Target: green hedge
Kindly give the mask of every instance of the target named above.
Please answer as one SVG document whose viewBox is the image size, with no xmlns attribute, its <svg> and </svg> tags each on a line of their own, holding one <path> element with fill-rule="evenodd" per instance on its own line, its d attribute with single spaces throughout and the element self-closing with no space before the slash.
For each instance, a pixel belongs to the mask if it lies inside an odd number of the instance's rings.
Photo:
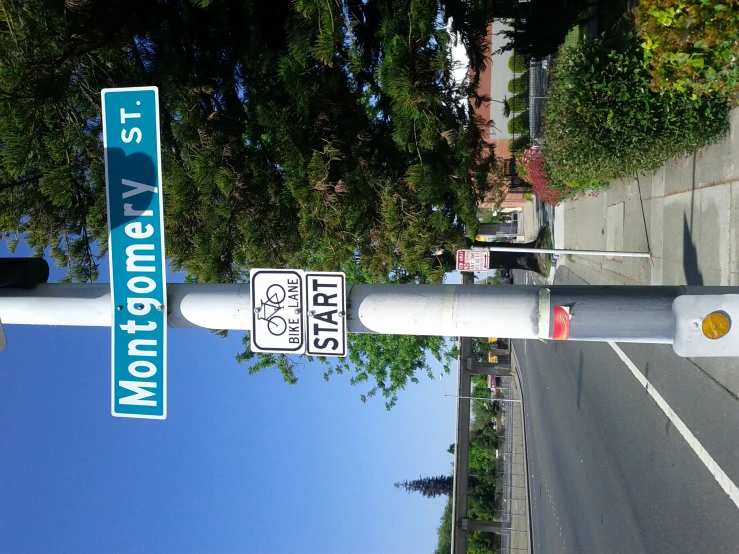
<svg viewBox="0 0 739 554">
<path fill-rule="evenodd" d="M 508 91 L 515 94 L 528 94 L 528 84 L 529 79 L 527 74 L 520 77 L 510 80 L 508 84 Z"/>
<path fill-rule="evenodd" d="M 687 90 L 699 95 L 717 92 L 729 95 L 739 93 L 739 7 L 735 2 L 710 0 L 642 0 L 636 10 L 636 21 L 643 40 L 643 47 L 649 61 L 652 78 L 651 85 L 654 90 L 670 92 L 681 92 Z"/>
<path fill-rule="evenodd" d="M 528 148 L 531 144 L 530 136 L 526 133 L 519 136 L 515 136 L 517 137 L 511 141 L 509 148 L 511 152 L 518 152 Z"/>
<path fill-rule="evenodd" d="M 508 121 L 508 132 L 513 135 L 521 135 L 529 132 L 529 119 L 528 114 L 529 113 L 525 112 Z"/>
<path fill-rule="evenodd" d="M 698 147 L 719 140 L 728 128 L 729 105 L 721 96 L 709 95 L 693 98 L 691 93 L 660 94 L 650 90 L 651 76 L 643 68 L 645 54 L 639 38 L 628 33 L 620 37 L 603 37 L 581 43 L 573 49 L 562 49 L 552 74 L 544 122 L 544 135 L 547 152 L 546 168 L 553 184 L 559 183 L 571 187 L 591 187 L 593 183 L 608 182 L 655 170 L 666 160 L 692 152 Z"/>
<path fill-rule="evenodd" d="M 512 72 L 517 73 L 523 73 L 527 70 L 529 65 L 526 57 L 520 54 L 515 54 L 509 58 L 508 63 L 509 68 Z"/>
<path fill-rule="evenodd" d="M 522 113 L 528 109 L 528 97 L 524 96 L 514 96 L 514 97 L 507 99 L 508 108 L 511 113 Z"/>
</svg>

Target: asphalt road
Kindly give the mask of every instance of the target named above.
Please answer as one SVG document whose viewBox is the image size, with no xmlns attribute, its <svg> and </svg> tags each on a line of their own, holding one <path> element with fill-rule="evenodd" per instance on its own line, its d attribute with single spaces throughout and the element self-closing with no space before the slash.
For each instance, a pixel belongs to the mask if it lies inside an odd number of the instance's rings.
<svg viewBox="0 0 739 554">
<path fill-rule="evenodd" d="M 513 341 L 516 355 L 522 368 L 534 552 L 623 553 L 739 552 L 739 493 L 739 400 L 689 361 L 675 356 L 669 346 L 617 345 L 634 366 L 633 370 L 646 378 L 651 395 L 612 346 L 604 343 Z M 519 283 L 532 282 L 530 277 L 516 271 L 513 278 Z M 653 396 L 655 389 L 663 401 L 662 408 Z"/>
</svg>

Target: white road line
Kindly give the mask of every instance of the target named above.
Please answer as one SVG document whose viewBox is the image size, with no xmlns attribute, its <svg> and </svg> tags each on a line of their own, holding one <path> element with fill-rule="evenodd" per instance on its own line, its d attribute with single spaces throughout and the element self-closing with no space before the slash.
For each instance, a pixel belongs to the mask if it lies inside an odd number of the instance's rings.
<svg viewBox="0 0 739 554">
<path fill-rule="evenodd" d="M 721 487 L 739 509 L 739 489 L 706 450 L 674 411 L 654 388 L 618 345 L 613 342 L 608 343 L 637 379 L 655 401 L 706 467 Z"/>
</svg>

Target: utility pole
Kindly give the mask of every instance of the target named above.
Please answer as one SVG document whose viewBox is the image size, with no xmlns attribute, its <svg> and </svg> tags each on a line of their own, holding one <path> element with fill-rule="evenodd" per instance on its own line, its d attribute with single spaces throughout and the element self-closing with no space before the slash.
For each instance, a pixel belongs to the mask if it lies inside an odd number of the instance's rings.
<svg viewBox="0 0 739 554">
<path fill-rule="evenodd" d="M 730 321 L 739 321 L 739 287 L 541 286 L 409 285 L 378 284 L 374 285 L 347 285 L 347 329 L 349 333 L 412 334 L 427 336 L 494 337 L 672 344 L 684 356 L 739 356 L 739 333 Z M 111 326 L 113 311 L 109 284 L 41 284 L 29 289 L 0 287 L 0 317 L 5 324 L 85 326 Z M 174 328 L 192 328 L 246 330 L 251 329 L 252 313 L 248 284 L 168 284 L 166 305 L 168 326 Z M 727 331 L 721 337 L 707 338 L 701 334 L 706 317 L 719 312 L 728 318 Z"/>
</svg>

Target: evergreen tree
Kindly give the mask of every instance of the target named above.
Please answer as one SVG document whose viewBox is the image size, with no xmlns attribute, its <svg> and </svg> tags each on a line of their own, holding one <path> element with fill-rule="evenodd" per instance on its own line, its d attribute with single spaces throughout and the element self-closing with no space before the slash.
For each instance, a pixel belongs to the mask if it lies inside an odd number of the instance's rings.
<svg viewBox="0 0 739 554">
<path fill-rule="evenodd" d="M 396 488 L 404 490 L 408 492 L 418 492 L 428 498 L 434 498 L 438 496 L 445 495 L 450 496 L 453 491 L 453 478 L 449 475 L 440 475 L 442 476 L 420 478 L 410 481 L 406 480 L 395 484 Z"/>
<path fill-rule="evenodd" d="M 476 78 L 484 67 L 487 18 L 484 5 L 476 0 L 184 0 L 2 0 L 0 12 L 0 233 L 12 249 L 20 239 L 67 270 L 67 280 L 94 281 L 107 246 L 106 207 L 99 91 L 110 87 L 152 85 L 159 86 L 167 257 L 194 282 L 244 282 L 250 268 L 291 266 L 322 270 L 343 270 L 358 282 L 441 282 L 445 267 L 431 254 L 441 248 L 450 251 L 464 245 L 464 228 L 474 233 L 477 226 L 476 203 L 490 193 L 494 156 L 466 99 L 476 96 Z M 442 339 L 352 338 L 357 355 L 329 366 L 328 372 L 354 371 L 352 382 L 374 381 L 366 396 L 380 393 L 391 407 L 399 391 L 425 369 L 425 348 L 442 360 L 449 353 Z M 464 91 L 453 84 L 448 23 L 470 58 L 473 78 Z M 290 383 L 295 381 L 294 361 L 284 357 L 254 357 L 248 350 L 239 358 L 252 364 L 252 370 L 275 364 Z"/>
<path fill-rule="evenodd" d="M 494 160 L 471 113 L 455 101 L 474 92 L 456 90 L 451 77 L 450 38 L 444 23 L 450 17 L 476 68 L 484 65 L 485 14 L 475 2 L 463 0 L 351 0 L 329 3 L 316 0 L 255 0 L 67 1 L 67 8 L 52 0 L 7 1 L 0 16 L 0 230 L 7 237 L 26 240 L 39 253 L 46 251 L 77 280 L 95 280 L 98 259 L 106 250 L 106 229 L 99 93 L 103 87 L 149 85 L 160 86 L 167 248 L 174 265 L 198 281 L 239 281 L 250 267 L 291 265 L 330 270 L 356 263 L 368 269 L 374 281 L 397 278 L 440 282 L 441 274 L 427 258 L 432 248 L 460 246 L 463 224 L 476 227 L 475 205 L 489 187 L 486 179 Z"/>
</svg>

